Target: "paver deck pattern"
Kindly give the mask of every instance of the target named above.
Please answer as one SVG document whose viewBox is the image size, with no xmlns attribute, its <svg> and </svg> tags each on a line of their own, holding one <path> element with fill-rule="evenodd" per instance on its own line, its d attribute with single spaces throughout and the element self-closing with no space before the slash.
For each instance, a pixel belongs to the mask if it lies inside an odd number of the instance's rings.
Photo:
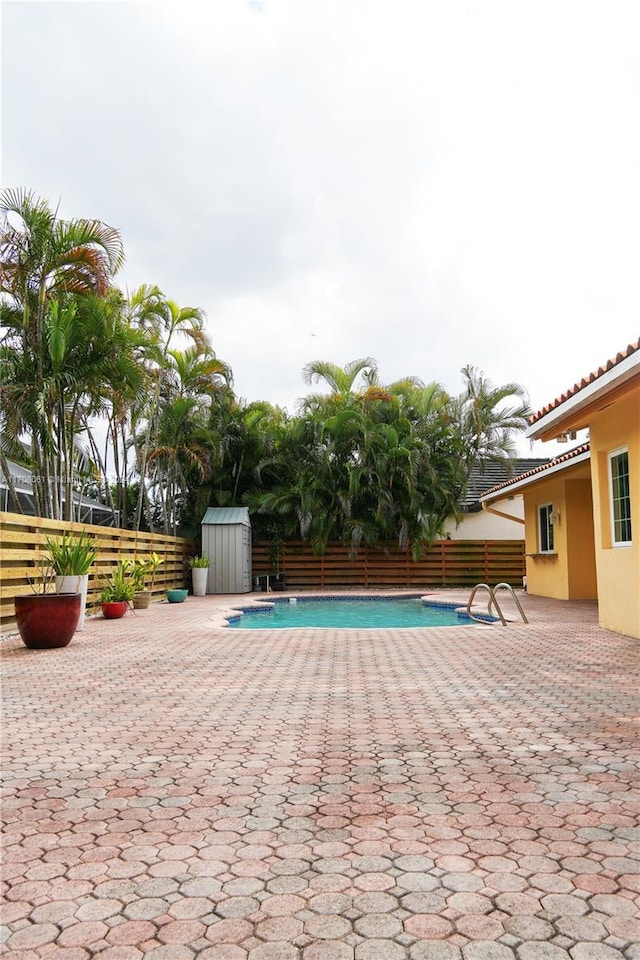
<svg viewBox="0 0 640 960">
<path fill-rule="evenodd" d="M 19 960 L 193 960 L 615 960 L 640 960 L 640 642 L 599 629 L 594 604 L 564 604 L 524 597 L 530 626 L 380 630 L 231 631 L 216 627 L 218 598 L 189 598 L 182 606 L 160 603 L 116 622 L 93 618 L 63 651 L 28 651 L 17 637 L 2 642 L 4 785 L 2 956 Z"/>
</svg>

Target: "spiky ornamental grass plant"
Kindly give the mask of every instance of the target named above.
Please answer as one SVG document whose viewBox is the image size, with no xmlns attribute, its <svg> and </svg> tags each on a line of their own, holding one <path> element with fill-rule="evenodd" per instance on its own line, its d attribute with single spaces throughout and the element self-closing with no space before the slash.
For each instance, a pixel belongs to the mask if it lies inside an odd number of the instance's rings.
<svg viewBox="0 0 640 960">
<path fill-rule="evenodd" d="M 83 576 L 87 574 L 99 551 L 88 534 L 84 532 L 77 537 L 68 532 L 58 539 L 47 538 L 45 545 L 51 564 L 57 576 Z"/>
<path fill-rule="evenodd" d="M 109 579 L 105 581 L 105 585 L 100 597 L 100 603 L 122 602 L 125 601 L 129 603 L 132 601 L 135 591 L 135 583 L 132 573 L 132 563 L 128 560 L 120 560 L 116 566 L 112 568 Z"/>
</svg>

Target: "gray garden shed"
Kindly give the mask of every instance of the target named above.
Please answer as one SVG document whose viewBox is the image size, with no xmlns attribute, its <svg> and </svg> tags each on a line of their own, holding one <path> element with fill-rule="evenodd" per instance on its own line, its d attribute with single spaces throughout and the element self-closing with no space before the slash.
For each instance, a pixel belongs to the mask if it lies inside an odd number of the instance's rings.
<svg viewBox="0 0 640 960">
<path fill-rule="evenodd" d="M 211 564 L 208 577 L 207 594 L 228 594 L 250 592 L 252 587 L 251 526 L 248 509 L 244 507 L 221 508 L 209 507 L 202 520 L 201 532 L 202 542 L 202 553 L 210 558 Z"/>
</svg>

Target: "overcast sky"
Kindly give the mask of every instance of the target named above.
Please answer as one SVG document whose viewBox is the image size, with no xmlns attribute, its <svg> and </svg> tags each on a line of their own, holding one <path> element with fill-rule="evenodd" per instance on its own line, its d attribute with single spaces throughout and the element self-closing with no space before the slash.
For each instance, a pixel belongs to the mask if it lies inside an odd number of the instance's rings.
<svg viewBox="0 0 640 960">
<path fill-rule="evenodd" d="M 387 383 L 410 374 L 460 392 L 460 367 L 472 362 L 496 383 L 516 380 L 526 387 L 536 410 L 640 336 L 640 5 L 636 0 L 386 0 L 214 0 L 210 3 L 8 2 L 2 3 L 3 185 L 28 187 L 59 206 L 60 216 L 98 218 L 120 229 L 128 260 L 117 281 L 128 290 L 152 282 L 180 304 L 204 308 L 216 354 L 232 366 L 236 393 L 247 400 L 265 399 L 293 410 L 306 390 L 300 371 L 313 358 L 344 364 L 357 357 L 374 356 Z"/>
</svg>

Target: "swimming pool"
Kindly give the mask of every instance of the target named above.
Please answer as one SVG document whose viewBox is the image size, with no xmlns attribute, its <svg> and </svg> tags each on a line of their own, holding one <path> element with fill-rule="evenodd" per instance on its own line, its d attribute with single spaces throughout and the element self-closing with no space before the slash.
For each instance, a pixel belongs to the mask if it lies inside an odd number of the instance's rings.
<svg viewBox="0 0 640 960">
<path fill-rule="evenodd" d="M 237 617 L 232 615 L 227 618 L 229 627 L 245 629 L 272 629 L 318 627 L 359 628 L 387 628 L 453 626 L 473 625 L 473 621 L 463 613 L 456 613 L 456 605 L 430 604 L 419 597 L 391 598 L 352 597 L 300 598 L 276 600 L 267 604 L 241 608 Z"/>
</svg>

